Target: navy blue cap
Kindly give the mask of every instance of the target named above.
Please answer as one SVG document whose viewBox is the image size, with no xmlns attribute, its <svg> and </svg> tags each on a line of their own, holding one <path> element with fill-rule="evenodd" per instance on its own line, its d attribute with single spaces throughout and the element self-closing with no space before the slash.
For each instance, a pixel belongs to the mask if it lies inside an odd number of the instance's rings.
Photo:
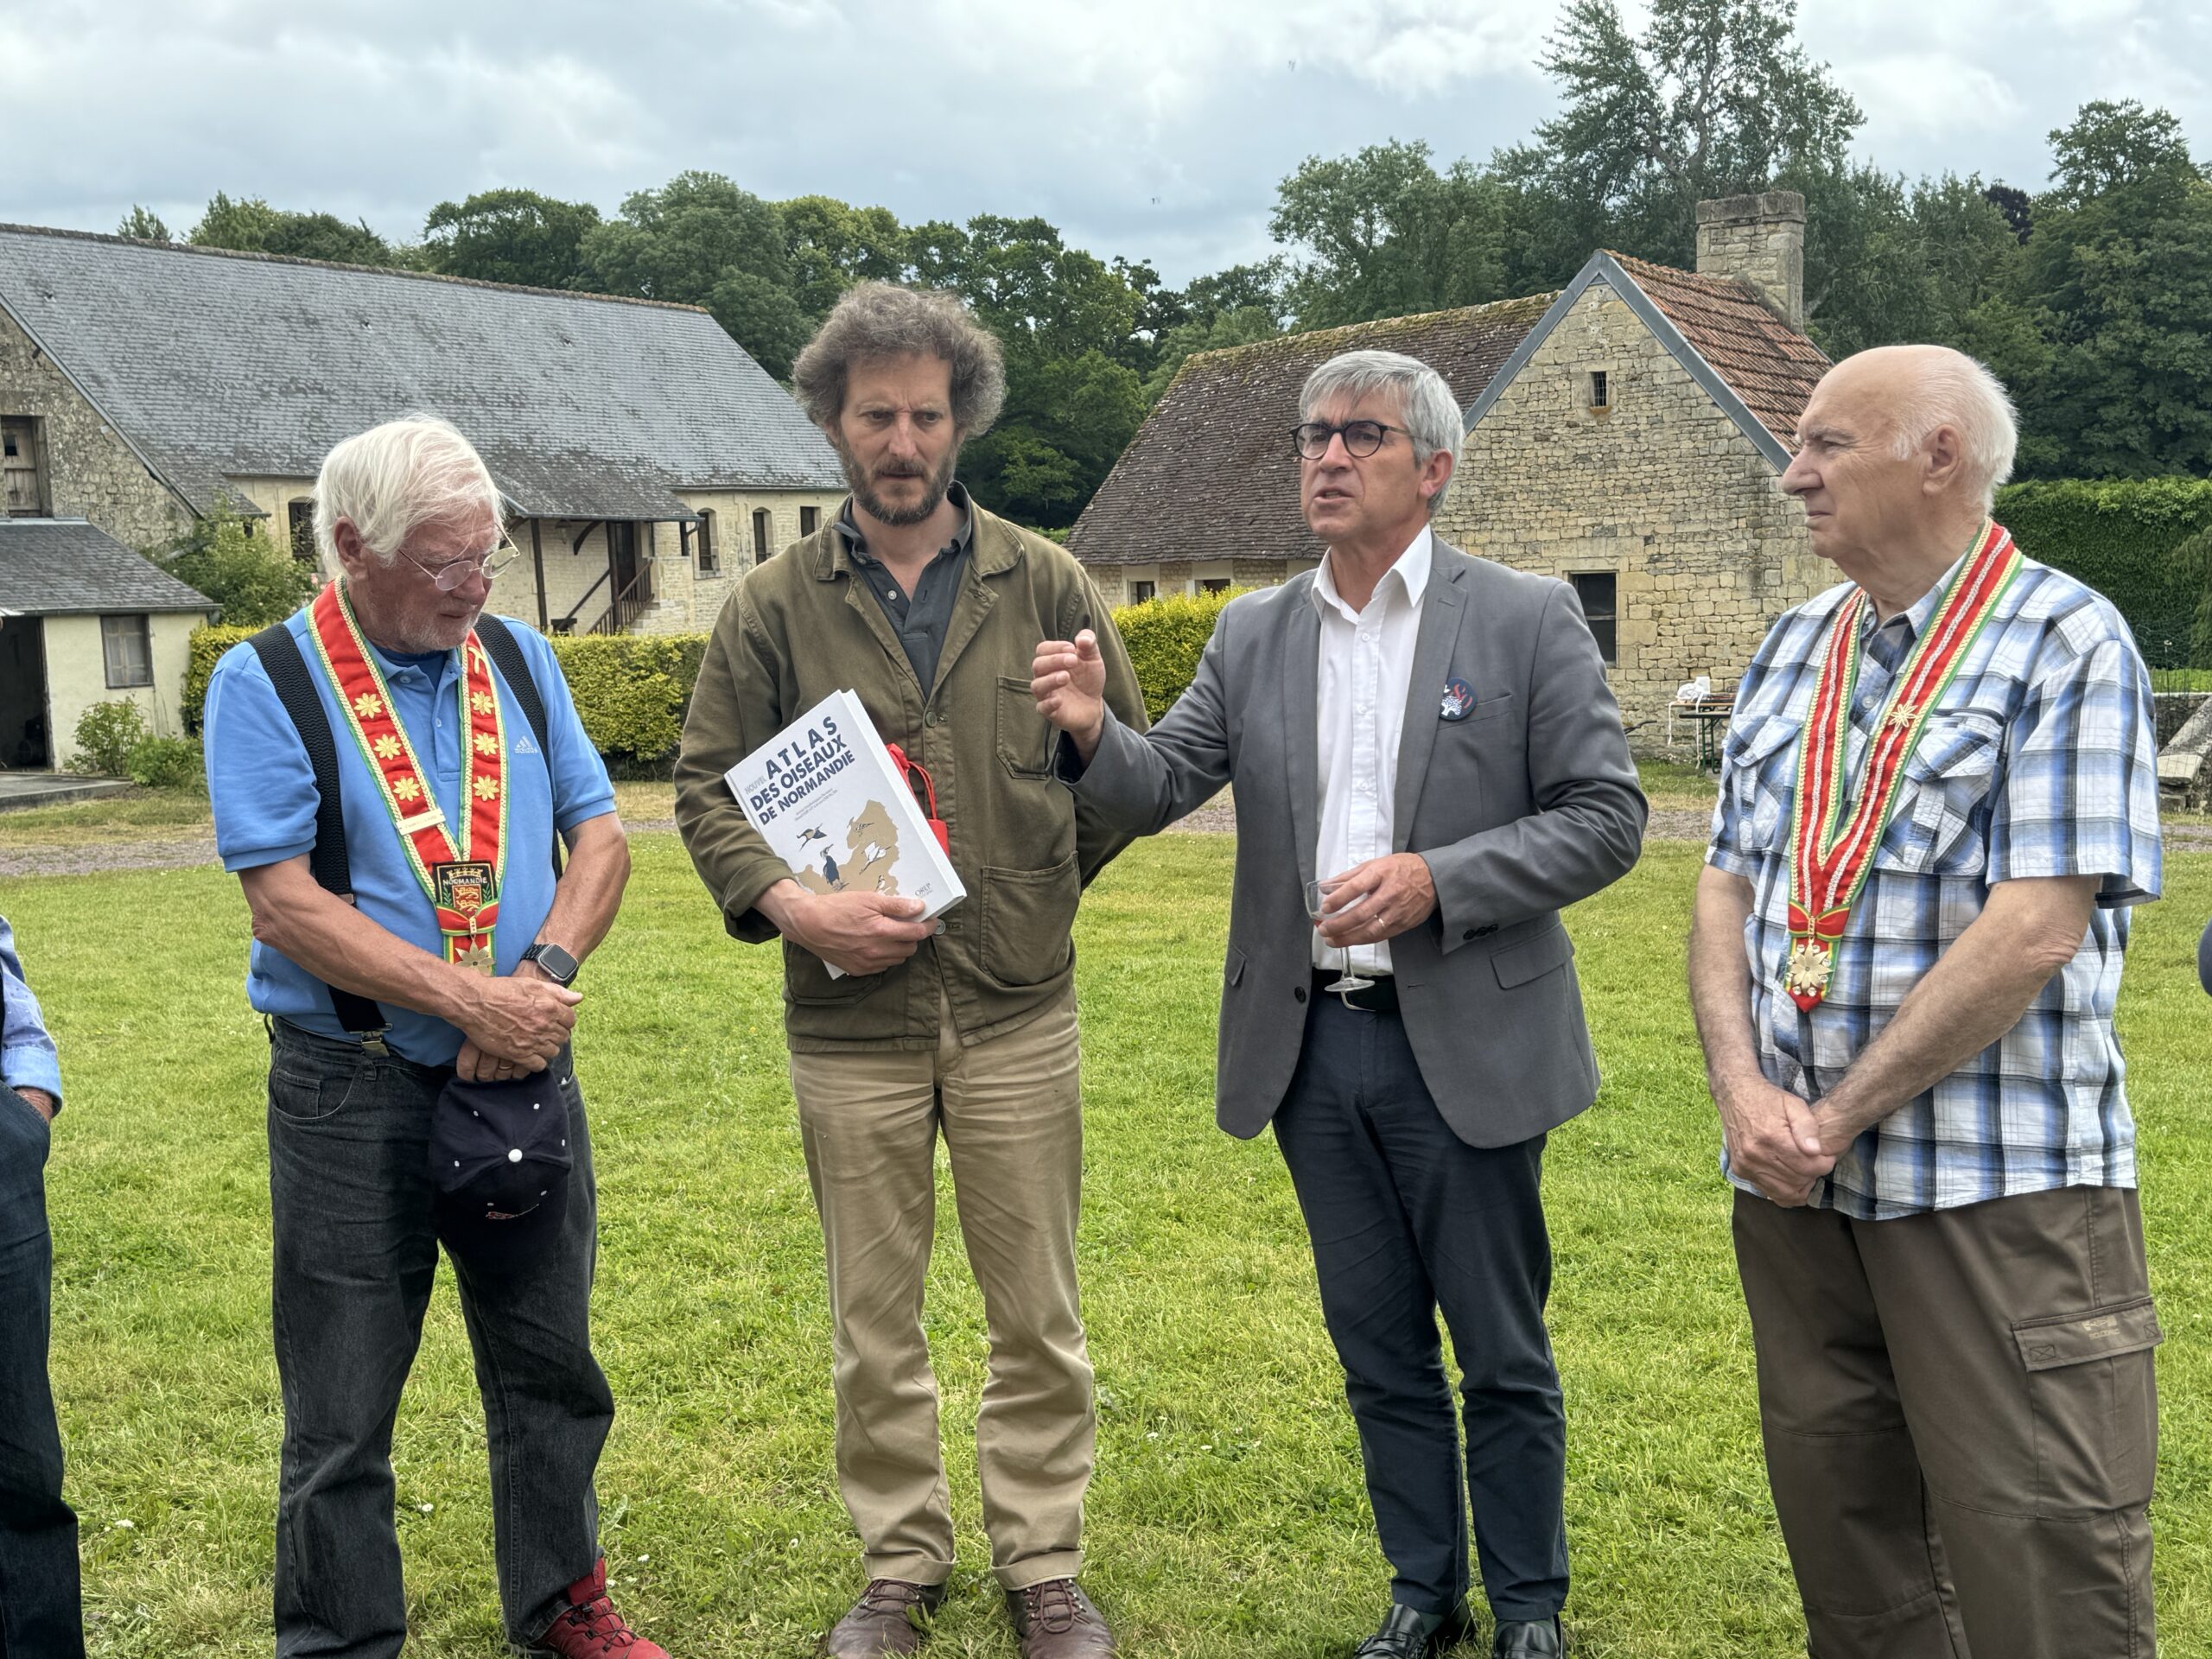
<svg viewBox="0 0 2212 1659">
<path fill-rule="evenodd" d="M 436 1230 L 450 1253 L 465 1267 L 495 1272 L 524 1268 L 550 1252 L 566 1213 L 572 1166 L 568 1109 L 563 1086 L 569 1076 L 569 1058 L 565 1049 L 547 1069 L 516 1079 L 479 1083 L 454 1077 L 447 1083 L 434 1106 L 429 1141 Z"/>
</svg>

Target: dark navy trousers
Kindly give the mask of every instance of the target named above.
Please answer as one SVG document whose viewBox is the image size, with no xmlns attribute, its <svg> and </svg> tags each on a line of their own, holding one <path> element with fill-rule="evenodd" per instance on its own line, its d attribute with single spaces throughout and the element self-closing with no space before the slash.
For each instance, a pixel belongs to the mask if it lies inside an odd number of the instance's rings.
<svg viewBox="0 0 2212 1659">
<path fill-rule="evenodd" d="M 1543 1319 L 1552 1265 L 1539 1188 L 1544 1136 L 1492 1149 L 1465 1145 L 1445 1122 L 1422 1079 L 1398 1014 L 1359 1012 L 1317 990 L 1308 1015 L 1300 1060 L 1273 1125 L 1309 1229 L 1325 1320 L 1344 1371 L 1382 1548 L 1394 1572 L 1393 1600 L 1425 1614 L 1446 1611 L 1467 1590 L 1470 1510 L 1483 1584 L 1495 1618 L 1546 1620 L 1561 1609 L 1569 1583 L 1562 1509 L 1566 1427 L 1560 1382 Z M 1456 1414 L 1436 1319 L 1440 1310 L 1462 1376 L 1463 1414 Z"/>
<path fill-rule="evenodd" d="M 11 1090 L 0 1087 L 0 1659 L 79 1659 L 82 1655 L 77 1523 L 62 1495 L 63 1453 L 48 1376 L 52 1251 L 45 1205 L 43 1172 L 51 1140 L 42 1116 Z"/>
</svg>

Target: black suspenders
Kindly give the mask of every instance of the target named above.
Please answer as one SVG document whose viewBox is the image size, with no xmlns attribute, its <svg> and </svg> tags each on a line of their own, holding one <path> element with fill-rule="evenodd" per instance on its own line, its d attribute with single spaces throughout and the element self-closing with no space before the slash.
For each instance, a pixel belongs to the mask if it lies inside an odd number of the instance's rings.
<svg viewBox="0 0 2212 1659">
<path fill-rule="evenodd" d="M 249 641 L 305 746 L 318 792 L 315 842 L 309 855 L 311 870 L 319 886 L 349 904 L 355 903 L 346 842 L 339 758 L 334 738 L 304 654 L 284 622 L 260 630 Z M 499 618 L 486 613 L 476 623 L 476 636 L 521 705 L 550 779 L 550 754 L 543 698 L 514 635 Z M 325 988 L 341 1027 L 380 1052 L 390 1023 L 374 1001 L 327 984 Z M 563 869 L 558 830 L 552 836 L 551 860 L 556 880 Z"/>
</svg>

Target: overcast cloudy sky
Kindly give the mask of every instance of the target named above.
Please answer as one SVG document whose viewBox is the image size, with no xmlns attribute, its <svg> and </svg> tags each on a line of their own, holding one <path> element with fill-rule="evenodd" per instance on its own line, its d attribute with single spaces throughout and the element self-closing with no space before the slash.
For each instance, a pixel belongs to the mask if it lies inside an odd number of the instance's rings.
<svg viewBox="0 0 2212 1659">
<path fill-rule="evenodd" d="M 889 207 L 905 220 L 1040 213 L 1096 254 L 1149 257 L 1173 282 L 1265 252 L 1274 184 L 1302 159 L 1394 137 L 1428 140 L 1440 158 L 1478 156 L 1524 137 L 1553 103 L 1535 60 L 1559 12 L 1555 0 L 37 0 L 0 9 L 0 220 L 109 230 L 134 201 L 153 207 L 181 234 L 214 189 L 364 219 L 385 234 L 413 240 L 430 205 L 484 188 L 519 184 L 613 209 L 626 194 L 689 168 L 717 170 L 772 199 L 812 192 Z M 2091 97 L 2134 97 L 2180 115 L 2198 156 L 2212 152 L 2212 3 L 2185 0 L 1806 0 L 1800 32 L 1868 111 L 1859 153 L 1895 170 L 1970 170 L 2032 187 L 2048 172 L 2045 134 Z"/>
</svg>

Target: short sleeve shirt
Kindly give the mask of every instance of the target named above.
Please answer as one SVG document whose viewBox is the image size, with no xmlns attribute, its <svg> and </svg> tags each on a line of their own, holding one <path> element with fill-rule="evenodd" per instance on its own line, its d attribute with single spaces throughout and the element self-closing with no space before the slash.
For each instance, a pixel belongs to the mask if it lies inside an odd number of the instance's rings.
<svg viewBox="0 0 2212 1659">
<path fill-rule="evenodd" d="M 1789 843 L 1799 750 L 1828 624 L 1854 588 L 1840 585 L 1783 616 L 1767 636 L 1740 684 L 1726 741 L 1707 861 L 1752 882 L 1755 897 L 1745 930 L 1756 1044 L 1766 1077 L 1811 1101 L 1838 1083 L 1951 943 L 1980 915 L 1992 885 L 2016 878 L 2099 876 L 2098 904 L 2080 949 L 2001 1039 L 1861 1135 L 1815 1190 L 1813 1202 L 1862 1219 L 1900 1216 L 2056 1187 L 2135 1185 L 2135 1140 L 2113 1020 L 2132 906 L 2157 897 L 2162 878 L 2150 678 L 2123 620 L 2103 597 L 2063 574 L 2027 559 L 1966 652 L 1905 765 L 1895 809 L 1841 939 L 1824 1001 L 1805 1013 L 1780 988 L 1789 948 Z M 1847 757 L 1853 791 L 1890 684 L 1938 604 L 1947 580 L 1883 627 L 1866 626 Z"/>
<path fill-rule="evenodd" d="M 493 943 L 497 973 L 510 974 L 543 925 L 553 899 L 552 835 L 614 810 L 606 766 L 586 734 L 550 646 L 530 627 L 511 619 L 506 623 L 528 662 L 545 705 L 550 753 L 541 753 L 519 702 L 496 669 L 507 749 L 508 805 L 505 865 Z M 319 797 L 304 745 L 250 644 L 226 652 L 213 674 L 205 704 L 205 749 L 219 855 L 232 873 L 285 861 L 313 849 Z M 337 745 L 351 875 L 359 912 L 395 935 L 433 954 L 442 949 L 434 912 L 315 652 L 304 609 L 286 625 L 304 648 Z M 460 652 L 419 657 L 378 654 L 396 713 L 426 771 L 432 796 L 450 823 L 459 822 L 465 732 L 459 716 Z M 298 965 L 258 941 L 251 946 L 247 986 L 251 1007 L 322 1035 L 345 1037 L 323 986 Z M 385 1004 L 393 1052 L 423 1065 L 449 1065 L 460 1049 L 461 1033 L 448 1022 Z"/>
</svg>

